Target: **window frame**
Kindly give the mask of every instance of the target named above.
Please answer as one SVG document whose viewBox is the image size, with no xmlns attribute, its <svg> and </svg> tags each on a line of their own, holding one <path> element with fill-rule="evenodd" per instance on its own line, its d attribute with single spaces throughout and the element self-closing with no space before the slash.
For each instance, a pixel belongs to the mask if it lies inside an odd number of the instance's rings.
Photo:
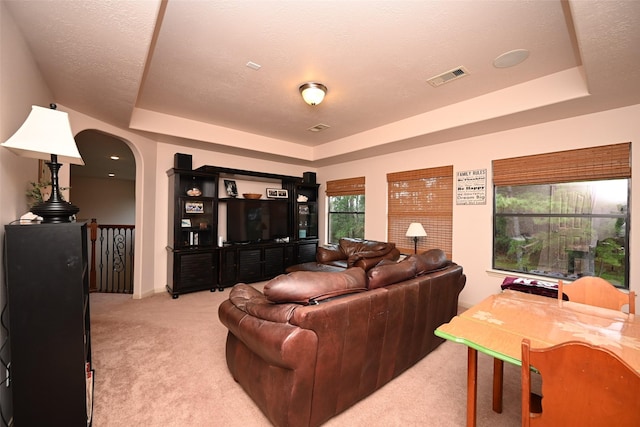
<svg viewBox="0 0 640 427">
<path fill-rule="evenodd" d="M 328 236 L 327 241 L 332 244 L 337 244 L 338 242 L 331 239 L 332 235 L 332 231 L 331 227 L 332 221 L 332 215 L 353 215 L 362 216 L 362 235 L 342 236 L 345 237 L 360 238 L 364 239 L 364 227 L 366 219 L 365 210 L 361 211 L 332 211 L 331 208 L 332 203 L 331 200 L 332 197 L 362 197 L 363 201 L 362 206 L 365 206 L 366 200 L 366 196 L 363 194 L 355 194 L 351 195 L 328 196 L 328 209 L 327 232 Z"/>
<path fill-rule="evenodd" d="M 337 243 L 339 242 L 332 242 L 331 224 L 332 214 L 349 215 L 354 214 L 363 216 L 363 229 L 361 238 L 364 239 L 366 215 L 366 204 L 365 177 L 357 177 L 327 181 L 326 198 L 327 196 L 327 218 L 326 227 L 327 243 Z M 348 197 L 350 196 L 362 196 L 364 199 L 362 204 L 365 208 L 365 211 L 331 211 L 331 197 Z M 344 236 L 347 237 L 357 237 L 355 236 Z"/>
<path fill-rule="evenodd" d="M 624 251 L 624 282 L 621 286 L 624 290 L 629 288 L 630 251 L 631 171 L 630 143 L 625 143 L 548 153 L 493 161 L 492 269 L 513 274 L 533 274 L 524 270 L 512 270 L 496 267 L 497 251 L 497 242 L 500 218 L 548 218 L 550 222 L 555 218 L 561 218 L 586 220 L 584 230 L 589 231 L 594 219 L 608 218 L 624 220 L 624 238 L 622 246 Z M 621 213 L 603 213 L 513 212 L 506 213 L 498 212 L 498 200 L 499 188 L 542 185 L 550 188 L 554 185 L 570 183 L 591 183 L 610 180 L 612 179 L 625 179 L 627 183 L 626 200 L 626 210 Z M 541 274 L 537 271 L 532 275 L 558 279 L 571 280 L 577 278 L 575 273 L 569 276 L 561 276 L 560 272 L 548 272 L 551 274 Z M 552 237 L 548 237 L 545 241 L 550 242 Z M 597 244 L 593 250 L 597 253 Z"/>
</svg>

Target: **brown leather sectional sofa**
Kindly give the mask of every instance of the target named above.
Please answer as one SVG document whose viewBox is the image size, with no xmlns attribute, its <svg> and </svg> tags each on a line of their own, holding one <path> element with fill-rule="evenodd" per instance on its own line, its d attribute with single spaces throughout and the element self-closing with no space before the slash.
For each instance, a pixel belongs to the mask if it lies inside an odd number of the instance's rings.
<svg viewBox="0 0 640 427">
<path fill-rule="evenodd" d="M 275 426 L 318 426 L 372 393 L 412 366 L 444 341 L 433 333 L 438 326 L 449 321 L 457 313 L 458 297 L 466 282 L 462 267 L 448 260 L 440 249 L 411 256 L 399 263 L 384 261 L 367 272 L 357 267 L 338 272 L 319 272 L 301 271 L 279 276 L 265 284 L 263 292 L 242 283 L 233 287 L 229 298 L 219 307 L 219 318 L 228 329 L 226 352 L 227 363 L 231 374 Z"/>
</svg>

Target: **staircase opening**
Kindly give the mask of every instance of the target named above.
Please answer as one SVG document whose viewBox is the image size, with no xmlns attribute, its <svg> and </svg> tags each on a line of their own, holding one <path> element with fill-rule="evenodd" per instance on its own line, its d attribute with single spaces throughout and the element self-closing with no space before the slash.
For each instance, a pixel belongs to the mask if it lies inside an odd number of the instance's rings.
<svg viewBox="0 0 640 427">
<path fill-rule="evenodd" d="M 136 167 L 133 153 L 125 141 L 115 136 L 96 130 L 86 130 L 76 134 L 76 144 L 85 164 L 84 166 L 71 165 L 70 180 L 70 201 L 80 208 L 77 217 L 77 221 L 87 221 L 90 230 L 87 245 L 90 262 L 90 286 L 92 291 L 116 293 L 133 293 L 133 270 L 135 231 L 135 185 Z"/>
</svg>

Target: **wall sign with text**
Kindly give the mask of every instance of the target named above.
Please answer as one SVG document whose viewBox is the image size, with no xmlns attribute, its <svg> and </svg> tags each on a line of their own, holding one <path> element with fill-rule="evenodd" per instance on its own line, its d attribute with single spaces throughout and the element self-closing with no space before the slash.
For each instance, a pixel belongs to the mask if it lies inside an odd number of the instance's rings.
<svg viewBox="0 0 640 427">
<path fill-rule="evenodd" d="M 476 169 L 478 170 L 462 171 L 457 172 L 456 190 L 456 205 L 475 205 L 486 204 L 486 185 L 487 169 Z"/>
</svg>

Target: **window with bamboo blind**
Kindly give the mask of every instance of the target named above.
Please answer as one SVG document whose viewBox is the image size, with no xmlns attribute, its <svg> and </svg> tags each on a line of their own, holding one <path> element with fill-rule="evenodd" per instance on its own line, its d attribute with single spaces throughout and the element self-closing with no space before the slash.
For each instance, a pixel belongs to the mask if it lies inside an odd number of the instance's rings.
<svg viewBox="0 0 640 427">
<path fill-rule="evenodd" d="M 418 253 L 433 248 L 440 248 L 446 253 L 448 257 L 452 259 L 453 197 L 453 165 L 433 168 L 391 173 L 387 174 L 388 190 L 388 242 L 394 242 L 402 253 L 409 254 L 414 252 L 414 245 L 413 238 L 405 236 L 410 223 L 417 222 L 422 224 L 428 236 L 418 239 Z"/>
<path fill-rule="evenodd" d="M 352 178 L 328 181 L 326 188 L 329 209 L 328 216 L 328 241 L 331 243 L 337 243 L 341 237 L 364 238 L 365 212 L 365 177 Z"/>
<path fill-rule="evenodd" d="M 326 188 L 326 195 L 331 196 L 354 195 L 365 194 L 365 177 L 357 177 L 355 178 L 351 178 L 327 181 Z"/>
<path fill-rule="evenodd" d="M 493 161 L 494 217 L 493 268 L 503 270 L 571 280 L 585 275 L 602 277 L 619 287 L 628 288 L 629 242 L 629 187 L 631 175 L 631 142 L 498 160 Z"/>
</svg>

